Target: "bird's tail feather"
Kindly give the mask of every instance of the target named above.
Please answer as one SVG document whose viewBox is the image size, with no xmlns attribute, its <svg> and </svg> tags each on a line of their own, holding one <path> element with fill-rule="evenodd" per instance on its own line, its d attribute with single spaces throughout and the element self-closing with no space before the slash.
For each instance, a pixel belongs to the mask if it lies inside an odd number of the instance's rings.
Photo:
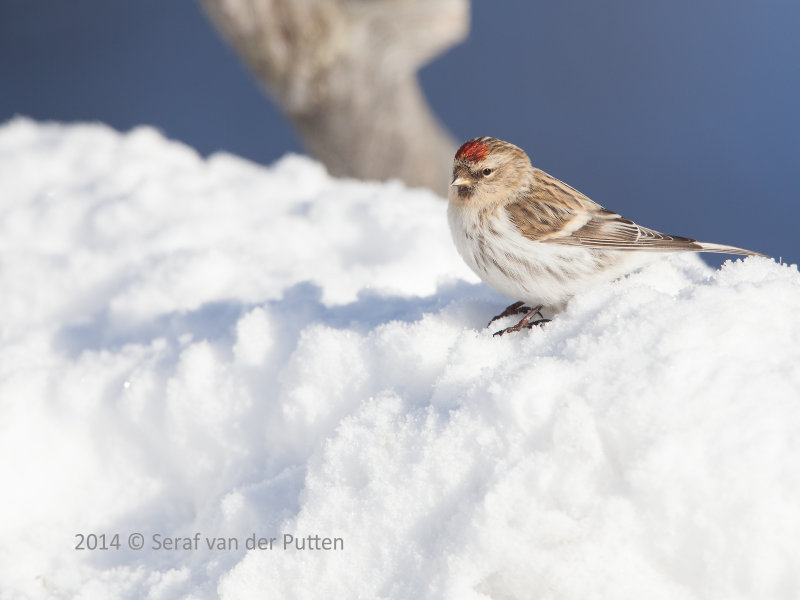
<svg viewBox="0 0 800 600">
<path fill-rule="evenodd" d="M 727 245 L 702 242 L 696 242 L 701 248 L 700 252 L 705 252 L 729 254 L 759 256 L 769 258 L 769 256 L 758 252 Z"/>
</svg>

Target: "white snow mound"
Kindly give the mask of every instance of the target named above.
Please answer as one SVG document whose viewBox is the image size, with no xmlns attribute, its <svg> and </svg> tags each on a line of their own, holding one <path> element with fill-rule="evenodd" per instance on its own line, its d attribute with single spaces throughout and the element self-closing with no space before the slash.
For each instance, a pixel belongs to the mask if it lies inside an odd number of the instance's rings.
<svg viewBox="0 0 800 600">
<path fill-rule="evenodd" d="M 313 160 L 292 155 L 266 169 L 227 154 L 203 158 L 146 127 L 122 135 L 101 125 L 57 125 L 15 118 L 0 131 L 0 598 L 189 598 L 582 599 L 787 599 L 800 597 L 800 278 L 797 269 L 756 257 L 727 263 L 715 273 L 694 256 L 675 257 L 574 299 L 567 311 L 543 328 L 494 339 L 485 322 L 511 301 L 485 288 L 463 265 L 452 247 L 441 198 L 402 186 L 331 179 Z M 266 547 L 246 549 L 252 535 Z M 171 550 L 158 540 L 180 537 Z"/>
</svg>

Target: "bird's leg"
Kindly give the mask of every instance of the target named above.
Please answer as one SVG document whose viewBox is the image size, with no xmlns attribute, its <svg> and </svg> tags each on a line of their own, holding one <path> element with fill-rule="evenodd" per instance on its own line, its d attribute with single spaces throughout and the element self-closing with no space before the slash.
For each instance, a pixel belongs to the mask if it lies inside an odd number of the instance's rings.
<svg viewBox="0 0 800 600">
<path fill-rule="evenodd" d="M 531 328 L 534 326 L 539 326 L 551 321 L 547 319 L 542 318 L 538 320 L 534 320 L 536 316 L 543 317 L 542 313 L 540 312 L 543 307 L 544 306 L 540 305 L 530 310 L 530 311 L 515 325 L 496 332 L 492 336 L 499 336 L 508 333 L 520 331 L 523 328 Z"/>
<path fill-rule="evenodd" d="M 494 322 L 505 317 L 529 312 L 531 309 L 523 304 L 525 302 L 519 301 L 510 305 L 501 313 L 492 318 L 487 325 L 488 328 Z"/>
</svg>

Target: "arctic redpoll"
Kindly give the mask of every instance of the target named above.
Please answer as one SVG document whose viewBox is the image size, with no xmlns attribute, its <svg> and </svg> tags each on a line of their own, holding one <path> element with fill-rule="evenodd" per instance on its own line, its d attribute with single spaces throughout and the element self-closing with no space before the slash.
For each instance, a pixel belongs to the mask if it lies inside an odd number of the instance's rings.
<svg viewBox="0 0 800 600">
<path fill-rule="evenodd" d="M 489 286 L 518 301 L 492 320 L 515 314 L 525 314 L 518 324 L 494 333 L 499 335 L 546 322 L 541 310 L 557 312 L 577 293 L 631 272 L 666 252 L 687 251 L 766 256 L 759 253 L 731 246 L 701 242 L 688 238 L 663 234 L 640 226 L 604 208 L 576 190 L 533 166 L 525 152 L 512 144 L 488 136 L 464 142 L 455 155 L 449 198 L 448 217 L 456 248 L 469 267 Z"/>
</svg>

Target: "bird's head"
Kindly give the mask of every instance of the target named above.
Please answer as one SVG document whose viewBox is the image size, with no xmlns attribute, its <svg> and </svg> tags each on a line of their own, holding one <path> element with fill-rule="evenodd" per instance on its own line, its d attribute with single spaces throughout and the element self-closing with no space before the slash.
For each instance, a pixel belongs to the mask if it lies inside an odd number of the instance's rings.
<svg viewBox="0 0 800 600">
<path fill-rule="evenodd" d="M 465 142 L 458 150 L 454 158 L 453 173 L 449 196 L 451 202 L 466 203 L 481 205 L 502 204 L 515 199 L 529 189 L 533 181 L 533 170 L 529 159 L 525 152 L 515 145 L 490 137 L 480 137 Z"/>
</svg>

